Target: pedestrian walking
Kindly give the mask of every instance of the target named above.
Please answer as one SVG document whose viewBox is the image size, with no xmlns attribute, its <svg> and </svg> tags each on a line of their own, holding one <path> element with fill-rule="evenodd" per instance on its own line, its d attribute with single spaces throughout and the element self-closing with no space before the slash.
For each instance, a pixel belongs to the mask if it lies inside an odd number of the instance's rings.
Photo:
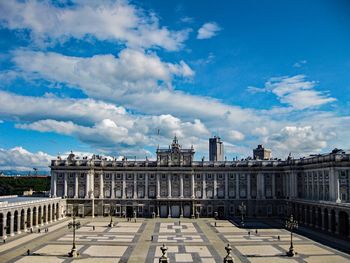
<svg viewBox="0 0 350 263">
<path fill-rule="evenodd" d="M 256 228 L 255 233 L 258 234 L 258 230 Z"/>
<path fill-rule="evenodd" d="M 28 248 L 27 253 L 28 257 L 30 254 L 30 250 Z"/>
</svg>

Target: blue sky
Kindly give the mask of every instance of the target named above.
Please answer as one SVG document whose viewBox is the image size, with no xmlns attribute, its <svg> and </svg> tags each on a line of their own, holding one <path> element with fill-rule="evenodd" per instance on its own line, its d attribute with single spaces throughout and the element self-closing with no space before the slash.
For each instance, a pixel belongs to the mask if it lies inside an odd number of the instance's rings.
<svg viewBox="0 0 350 263">
<path fill-rule="evenodd" d="M 330 151 L 334 147 L 349 149 L 350 103 L 350 33 L 350 3 L 340 0 L 324 1 L 97 1 L 3 1 L 0 7 L 0 169 L 27 169 L 31 167 L 45 168 L 48 161 L 59 153 L 64 154 L 72 150 L 82 154 L 99 153 L 111 156 L 132 156 L 153 158 L 156 146 L 167 147 L 175 133 L 184 147 L 195 146 L 197 160 L 208 154 L 208 137 L 219 134 L 225 144 L 225 153 L 228 159 L 250 156 L 252 148 L 261 143 L 272 149 L 274 157 L 284 158 L 291 152 L 294 157 Z"/>
</svg>

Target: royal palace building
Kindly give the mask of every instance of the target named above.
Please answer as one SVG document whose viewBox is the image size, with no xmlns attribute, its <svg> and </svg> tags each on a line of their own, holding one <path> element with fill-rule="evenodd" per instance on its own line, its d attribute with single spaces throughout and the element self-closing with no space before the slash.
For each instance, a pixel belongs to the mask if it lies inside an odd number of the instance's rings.
<svg viewBox="0 0 350 263">
<path fill-rule="evenodd" d="M 157 149 L 157 160 L 114 160 L 97 156 L 78 158 L 72 153 L 65 160 L 59 157 L 51 162 L 51 197 L 63 197 L 67 202 L 66 214 L 77 213 L 81 216 L 114 215 L 124 217 L 213 217 L 235 217 L 243 213 L 249 217 L 284 217 L 293 213 L 300 223 L 336 234 L 349 236 L 350 198 L 350 152 L 335 149 L 331 153 L 296 159 L 289 156 L 286 160 L 272 159 L 271 152 L 260 145 L 254 150 L 253 158 L 229 161 L 223 159 L 223 143 L 216 137 L 210 141 L 210 161 L 194 161 L 194 148 L 183 149 L 175 137 L 168 149 Z"/>
</svg>

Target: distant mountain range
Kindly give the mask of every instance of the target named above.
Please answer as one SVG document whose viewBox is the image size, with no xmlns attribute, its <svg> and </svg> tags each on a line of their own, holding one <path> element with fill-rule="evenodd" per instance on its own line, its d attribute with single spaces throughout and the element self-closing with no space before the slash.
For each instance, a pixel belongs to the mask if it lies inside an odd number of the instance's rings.
<svg viewBox="0 0 350 263">
<path fill-rule="evenodd" d="M 36 171 L 36 172 L 32 170 L 25 171 L 9 170 L 0 170 L 0 175 L 11 176 L 17 175 L 20 176 L 27 176 L 44 175 L 50 175 L 48 171 Z"/>
</svg>

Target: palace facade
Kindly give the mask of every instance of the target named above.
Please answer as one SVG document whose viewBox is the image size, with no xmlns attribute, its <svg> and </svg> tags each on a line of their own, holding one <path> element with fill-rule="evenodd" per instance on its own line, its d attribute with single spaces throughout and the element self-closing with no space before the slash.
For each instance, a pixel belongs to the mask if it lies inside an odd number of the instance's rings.
<svg viewBox="0 0 350 263">
<path fill-rule="evenodd" d="M 146 159 L 142 161 L 126 160 L 111 160 L 98 156 L 79 158 L 72 153 L 65 160 L 59 157 L 51 162 L 51 197 L 63 197 L 67 202 L 66 214 L 72 214 L 74 208 L 80 216 L 111 215 L 131 217 L 210 217 L 214 216 L 225 217 L 238 216 L 241 212 L 250 217 L 284 217 L 292 212 L 300 223 L 340 235 L 349 236 L 350 200 L 350 152 L 335 149 L 331 153 L 296 159 L 289 157 L 285 160 L 270 159 L 271 152 L 260 145 L 254 151 L 254 159 L 235 160 L 231 161 L 222 160 L 222 156 L 212 156 L 216 152 L 222 154 L 221 151 L 211 151 L 211 159 L 221 161 L 194 161 L 194 148 L 183 149 L 175 137 L 168 149 L 157 149 L 157 160 L 153 161 Z M 218 150 L 222 147 L 220 139 L 214 139 L 219 143 Z M 242 201 L 246 211 L 242 211 Z"/>
</svg>

